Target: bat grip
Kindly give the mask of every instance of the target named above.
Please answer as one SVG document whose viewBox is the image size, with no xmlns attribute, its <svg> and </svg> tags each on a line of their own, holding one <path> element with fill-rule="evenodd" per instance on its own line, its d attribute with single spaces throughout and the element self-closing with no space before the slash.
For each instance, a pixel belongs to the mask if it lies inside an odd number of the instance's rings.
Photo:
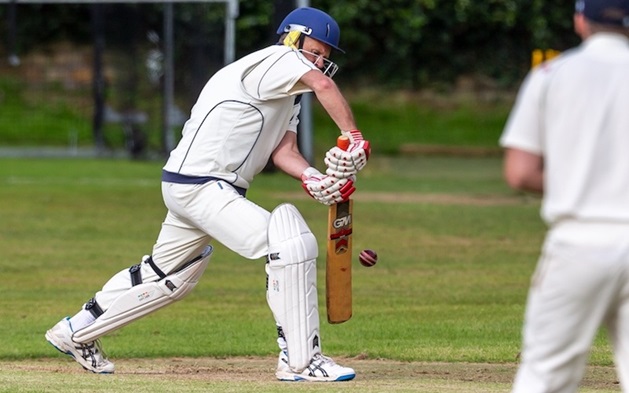
<svg viewBox="0 0 629 393">
<path fill-rule="evenodd" d="M 346 151 L 348 148 L 350 144 L 350 138 L 344 135 L 342 135 L 337 138 L 337 147 L 339 147 L 341 149 Z"/>
</svg>

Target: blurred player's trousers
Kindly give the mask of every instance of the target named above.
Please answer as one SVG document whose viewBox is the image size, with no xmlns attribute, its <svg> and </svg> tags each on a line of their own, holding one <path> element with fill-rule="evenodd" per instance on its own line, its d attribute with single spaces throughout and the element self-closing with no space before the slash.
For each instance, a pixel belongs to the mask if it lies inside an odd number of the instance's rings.
<svg viewBox="0 0 629 393">
<path fill-rule="evenodd" d="M 606 326 L 615 354 L 615 360 L 620 380 L 625 392 L 629 392 L 629 223 L 583 223 L 568 221 L 554 226 L 547 234 L 540 259 L 532 279 L 526 307 L 521 362 L 513 388 L 514 393 L 576 392 L 585 369 L 590 348 L 600 326 Z"/>
</svg>

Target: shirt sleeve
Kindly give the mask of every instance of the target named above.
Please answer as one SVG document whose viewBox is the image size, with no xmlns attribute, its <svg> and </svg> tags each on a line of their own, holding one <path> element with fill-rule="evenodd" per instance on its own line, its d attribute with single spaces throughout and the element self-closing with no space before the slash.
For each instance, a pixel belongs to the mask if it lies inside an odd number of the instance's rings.
<svg viewBox="0 0 629 393">
<path fill-rule="evenodd" d="M 250 93 L 255 97 L 261 100 L 270 100 L 300 94 L 311 91 L 308 87 L 299 82 L 302 76 L 313 69 L 316 70 L 316 66 L 308 61 L 305 57 L 295 50 L 289 49 L 285 51 L 279 51 L 265 60 L 252 72 L 247 77 L 245 82 Z"/>
<path fill-rule="evenodd" d="M 514 148 L 541 155 L 544 149 L 542 136 L 544 131 L 544 103 L 546 92 L 547 80 L 547 73 L 540 69 L 542 65 L 529 73 L 523 82 L 518 94 L 514 105 L 499 141 L 501 146 L 507 148 Z"/>
</svg>

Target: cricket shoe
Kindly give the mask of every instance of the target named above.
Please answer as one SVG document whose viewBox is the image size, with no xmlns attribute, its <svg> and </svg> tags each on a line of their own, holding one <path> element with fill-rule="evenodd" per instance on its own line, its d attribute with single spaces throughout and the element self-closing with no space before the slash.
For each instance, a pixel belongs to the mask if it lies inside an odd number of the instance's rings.
<svg viewBox="0 0 629 393">
<path fill-rule="evenodd" d="M 102 374 L 107 374 L 114 373 L 114 364 L 107 360 L 102 350 L 99 339 L 87 344 L 75 343 L 72 339 L 73 331 L 68 318 L 64 318 L 52 328 L 46 332 L 45 336 L 48 342 L 61 352 L 71 356 L 85 369 L 92 372 Z"/>
<path fill-rule="evenodd" d="M 338 365 L 331 359 L 321 354 L 316 354 L 312 359 L 309 364 L 302 372 L 298 373 L 294 372 L 288 365 L 288 356 L 285 351 L 281 351 L 279 356 L 276 376 L 279 380 L 284 381 L 338 382 L 352 380 L 355 376 L 355 370 Z"/>
</svg>

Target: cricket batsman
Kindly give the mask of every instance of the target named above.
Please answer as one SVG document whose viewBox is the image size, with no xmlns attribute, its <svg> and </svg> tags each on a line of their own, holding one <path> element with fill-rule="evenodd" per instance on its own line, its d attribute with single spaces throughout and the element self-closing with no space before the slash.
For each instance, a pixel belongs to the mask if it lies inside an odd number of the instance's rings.
<svg viewBox="0 0 629 393">
<path fill-rule="evenodd" d="M 316 276 L 317 241 L 298 210 L 291 204 L 283 203 L 270 212 L 247 199 L 247 192 L 254 178 L 271 159 L 276 167 L 301 182 L 307 193 L 318 202 L 328 205 L 347 200 L 354 191 L 355 176 L 366 164 L 369 153 L 368 143 L 357 128 L 351 109 L 332 78 L 338 67 L 329 59 L 332 51 L 343 52 L 339 47 L 340 31 L 338 24 L 329 14 L 314 8 L 306 7 L 296 9 L 287 15 L 278 28 L 279 42 L 250 54 L 220 70 L 211 77 L 201 92 L 182 131 L 182 137 L 162 170 L 162 196 L 168 210 L 150 256 L 145 256 L 141 262 L 115 274 L 74 316 L 63 319 L 45 333 L 45 337 L 57 349 L 71 356 L 84 368 L 95 373 L 114 373 L 114 365 L 104 355 L 99 338 L 186 296 L 198 282 L 210 260 L 214 240 L 244 257 L 253 260 L 266 257 L 267 300 L 277 325 L 279 354 L 276 377 L 284 381 L 346 381 L 356 377 L 353 369 L 339 365 L 322 354 Z M 322 173 L 310 165 L 298 150 L 297 139 L 301 94 L 312 92 L 344 135 L 350 138 L 350 147 L 345 151 L 333 146 L 326 154 L 326 174 Z"/>
</svg>

